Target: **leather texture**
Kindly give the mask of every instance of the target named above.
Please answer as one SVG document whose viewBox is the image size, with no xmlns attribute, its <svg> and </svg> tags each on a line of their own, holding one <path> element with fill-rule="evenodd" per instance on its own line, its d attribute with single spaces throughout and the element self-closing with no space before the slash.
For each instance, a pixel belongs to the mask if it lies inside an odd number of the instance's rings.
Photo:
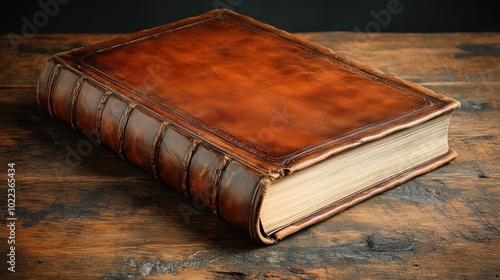
<svg viewBox="0 0 500 280">
<path fill-rule="evenodd" d="M 448 113 L 459 107 L 459 102 L 337 54 L 326 48 L 300 39 L 288 33 L 227 10 L 217 10 L 203 15 L 55 55 L 49 59 L 40 77 L 37 96 L 39 105 L 51 114 L 115 151 L 123 158 L 141 167 L 193 200 L 249 234 L 252 238 L 266 244 L 271 244 L 297 230 L 326 218 L 351 205 L 453 159 L 456 154 L 452 152 L 395 179 L 391 179 L 351 198 L 340 206 L 333 206 L 270 236 L 265 236 L 260 230 L 259 209 L 267 188 L 277 179 L 344 151 Z"/>
</svg>

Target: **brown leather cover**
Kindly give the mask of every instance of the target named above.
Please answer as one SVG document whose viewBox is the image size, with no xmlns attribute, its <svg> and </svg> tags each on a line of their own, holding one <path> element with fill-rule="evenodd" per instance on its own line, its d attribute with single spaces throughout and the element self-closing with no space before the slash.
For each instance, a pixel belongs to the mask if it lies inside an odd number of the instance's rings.
<svg viewBox="0 0 500 280">
<path fill-rule="evenodd" d="M 275 180 L 342 152 L 401 130 L 417 125 L 458 108 L 460 104 L 454 100 L 364 65 L 352 59 L 339 55 L 324 47 L 305 41 L 285 32 L 227 10 L 217 10 L 199 16 L 55 55 L 49 59 L 40 77 L 37 96 L 39 105 L 55 117 L 90 136 L 116 152 L 123 158 L 143 168 L 161 180 L 247 233 L 254 239 L 265 244 L 271 244 L 300 229 L 320 221 L 354 204 L 452 160 L 457 155 L 452 151 L 412 170 L 381 183 L 268 236 L 261 231 L 259 216 L 260 207 L 267 188 Z"/>
</svg>

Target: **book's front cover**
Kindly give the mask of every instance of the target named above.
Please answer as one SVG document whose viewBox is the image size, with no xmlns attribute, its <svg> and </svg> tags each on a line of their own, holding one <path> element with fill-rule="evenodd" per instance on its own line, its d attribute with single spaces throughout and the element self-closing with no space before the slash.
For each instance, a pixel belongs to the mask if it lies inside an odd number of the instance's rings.
<svg viewBox="0 0 500 280">
<path fill-rule="evenodd" d="M 90 75 L 103 82 L 124 87 L 130 98 L 147 102 L 160 113 L 179 120 L 199 133 L 210 142 L 215 142 L 230 154 L 241 155 L 254 165 L 281 175 L 303 168 L 330 155 L 427 120 L 455 106 L 452 102 L 427 90 L 384 75 L 355 61 L 339 56 L 320 46 L 299 40 L 291 35 L 245 17 L 229 12 L 225 12 L 192 21 L 162 27 L 109 43 L 82 49 L 72 54 L 72 59 Z"/>
</svg>

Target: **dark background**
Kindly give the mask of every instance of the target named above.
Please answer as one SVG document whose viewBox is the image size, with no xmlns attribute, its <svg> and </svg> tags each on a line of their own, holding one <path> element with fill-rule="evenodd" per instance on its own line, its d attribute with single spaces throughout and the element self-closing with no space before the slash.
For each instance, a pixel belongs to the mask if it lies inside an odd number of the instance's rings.
<svg viewBox="0 0 500 280">
<path fill-rule="evenodd" d="M 372 13 L 387 9 L 388 2 L 397 0 L 333 1 L 297 1 L 215 0 L 158 1 L 153 0 L 131 1 L 34 0 L 30 1 L 4 1 L 0 14 L 1 20 L 0 33 L 22 33 L 27 21 L 34 24 L 34 15 L 43 10 L 38 1 L 46 3 L 57 1 L 69 3 L 58 4 L 58 11 L 44 19 L 42 15 L 38 19 L 37 33 L 127 33 L 168 23 L 187 17 L 198 15 L 218 7 L 226 7 L 259 20 L 290 32 L 339 31 L 354 31 L 356 26 L 365 31 L 368 24 L 375 20 Z M 440 1 L 418 0 L 399 0 L 402 11 L 397 14 L 392 14 L 386 25 L 378 24 L 378 30 L 371 26 L 371 31 L 392 32 L 442 32 L 477 31 L 500 31 L 500 13 L 496 1 Z"/>
</svg>

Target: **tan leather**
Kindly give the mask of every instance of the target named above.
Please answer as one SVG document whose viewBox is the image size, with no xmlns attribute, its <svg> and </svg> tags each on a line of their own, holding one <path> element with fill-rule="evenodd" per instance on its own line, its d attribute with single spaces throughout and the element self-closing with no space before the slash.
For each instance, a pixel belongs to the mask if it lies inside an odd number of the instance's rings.
<svg viewBox="0 0 500 280">
<path fill-rule="evenodd" d="M 258 219 L 260 206 L 267 187 L 275 180 L 341 152 L 448 113 L 460 106 L 457 101 L 389 75 L 272 27 L 227 10 L 218 10 L 203 15 L 55 55 L 48 62 L 39 80 L 38 103 L 53 115 L 85 133 L 151 173 L 158 178 L 249 234 L 256 240 L 269 244 L 300 228 L 325 218 L 338 210 L 326 210 L 270 237 L 262 235 Z M 435 166 L 451 160 L 451 156 L 443 156 L 430 165 Z M 430 168 L 419 169 L 401 177 L 408 179 Z M 376 188 L 383 190 L 396 184 L 387 182 Z M 363 199 L 372 195 L 360 194 Z"/>
</svg>

